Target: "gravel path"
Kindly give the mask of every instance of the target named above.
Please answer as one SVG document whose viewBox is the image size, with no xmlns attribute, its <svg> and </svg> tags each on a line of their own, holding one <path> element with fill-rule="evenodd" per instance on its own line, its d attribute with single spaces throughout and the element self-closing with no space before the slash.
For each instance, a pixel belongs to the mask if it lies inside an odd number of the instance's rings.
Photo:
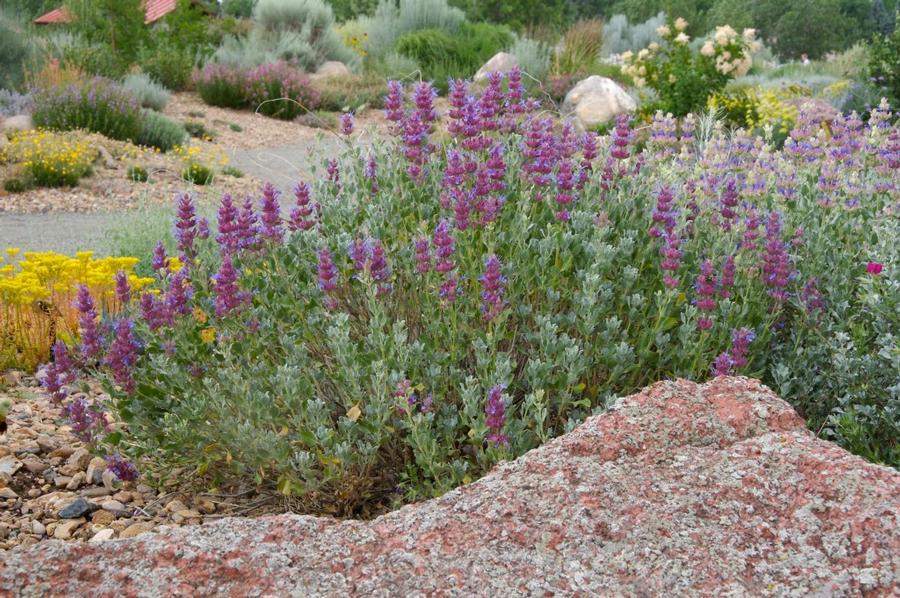
<svg viewBox="0 0 900 598">
<path fill-rule="evenodd" d="M 122 220 L 124 213 L 86 213 L 20 214 L 0 212 L 0 249 L 7 247 L 19 247 L 24 251 L 53 251 L 70 254 L 82 249 L 93 249 L 102 254 L 109 230 Z M 295 183 L 301 180 L 312 181 L 314 166 L 321 174 L 323 159 L 340 155 L 345 147 L 342 141 L 330 135 L 325 135 L 320 138 L 273 148 L 249 149 L 233 149 L 229 151 L 230 164 L 251 176 L 263 181 L 270 181 L 288 194 Z M 369 145 L 369 141 L 361 140 L 360 145 Z"/>
<path fill-rule="evenodd" d="M 18 247 L 25 251 L 54 251 L 70 254 L 82 249 L 93 249 L 102 245 L 105 232 L 117 216 L 105 213 L 83 214 L 14 214 L 0 212 L 0 249 L 7 247 Z"/>
</svg>

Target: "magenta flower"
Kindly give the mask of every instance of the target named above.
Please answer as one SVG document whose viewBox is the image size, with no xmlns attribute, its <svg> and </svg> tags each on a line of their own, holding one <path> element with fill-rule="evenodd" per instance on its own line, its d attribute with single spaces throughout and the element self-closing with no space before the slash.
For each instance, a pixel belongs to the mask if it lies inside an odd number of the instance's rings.
<svg viewBox="0 0 900 598">
<path fill-rule="evenodd" d="M 775 300 L 776 306 L 788 298 L 786 288 L 790 279 L 791 271 L 790 259 L 787 252 L 785 244 L 781 238 L 781 221 L 777 212 L 771 212 L 766 223 L 766 240 L 762 271 L 762 276 L 764 283 L 769 289 L 769 295 Z"/>
<path fill-rule="evenodd" d="M 52 348 L 53 362 L 42 366 L 41 373 L 38 377 L 41 385 L 48 394 L 53 403 L 60 404 L 68 395 L 67 385 L 74 383 L 76 377 L 74 367 L 65 344 L 61 341 L 56 341 Z"/>
<path fill-rule="evenodd" d="M 613 148 L 611 151 L 611 157 L 617 160 L 623 160 L 628 158 L 631 154 L 629 147 L 633 137 L 630 128 L 630 117 L 626 114 L 622 114 L 616 117 L 616 122 L 612 137 L 613 143 Z"/>
<path fill-rule="evenodd" d="M 108 431 L 109 425 L 106 415 L 97 403 L 89 403 L 84 397 L 78 397 L 66 404 L 65 409 L 66 415 L 72 423 L 72 431 L 78 439 L 87 444 L 93 444 L 97 438 Z"/>
<path fill-rule="evenodd" d="M 324 247 L 318 251 L 317 275 L 318 277 L 318 286 L 326 295 L 326 307 L 333 310 L 337 305 L 337 300 L 333 295 L 337 288 L 336 278 L 337 272 L 330 251 Z"/>
<path fill-rule="evenodd" d="M 735 260 L 733 256 L 728 256 L 723 265 L 722 273 L 719 279 L 719 296 L 722 298 L 729 298 L 731 294 L 731 290 L 735 283 L 736 270 L 735 265 Z"/>
<path fill-rule="evenodd" d="M 880 275 L 883 270 L 883 264 L 876 262 L 868 262 L 866 266 L 866 272 L 872 275 L 875 276 Z"/>
<path fill-rule="evenodd" d="M 486 425 L 490 431 L 487 437 L 489 443 L 497 445 L 503 445 L 508 444 L 508 437 L 503 434 L 502 430 L 506 422 L 505 405 L 502 396 L 503 386 L 499 385 L 495 385 L 488 393 L 485 409 L 486 418 L 485 421 Z"/>
<path fill-rule="evenodd" d="M 403 101 L 404 93 L 402 84 L 397 81 L 388 81 L 388 93 L 384 100 L 385 110 L 385 115 L 388 120 L 393 122 L 398 123 L 404 119 L 404 106 Z"/>
<path fill-rule="evenodd" d="M 182 270 L 174 275 L 170 281 L 169 288 L 165 300 L 166 306 L 170 314 L 186 315 L 190 313 L 190 307 L 189 302 L 193 295 L 193 287 L 187 277 L 186 273 Z"/>
<path fill-rule="evenodd" d="M 379 192 L 379 186 L 377 178 L 377 163 L 374 155 L 370 154 L 367 158 L 364 167 L 364 177 L 370 182 L 370 192 L 374 194 Z"/>
<path fill-rule="evenodd" d="M 455 244 L 453 239 L 450 235 L 450 227 L 448 222 L 442 219 L 437 225 L 432 239 L 432 243 L 435 247 L 436 271 L 445 274 L 456 268 L 452 257 L 455 251 Z"/>
<path fill-rule="evenodd" d="M 260 245 L 258 217 L 254 210 L 252 199 L 248 196 L 245 200 L 237 219 L 235 226 L 235 234 L 237 238 L 237 247 L 242 250 L 247 249 L 258 249 Z"/>
<path fill-rule="evenodd" d="M 152 331 L 155 331 L 164 326 L 170 326 L 174 324 L 174 320 L 168 302 L 162 299 L 150 292 L 145 292 L 141 296 L 139 305 L 142 316 Z"/>
<path fill-rule="evenodd" d="M 678 286 L 679 281 L 674 275 L 680 267 L 681 263 L 682 251 L 680 250 L 681 240 L 676 233 L 674 227 L 666 232 L 664 238 L 665 244 L 660 250 L 660 254 L 663 258 L 660 266 L 664 273 L 664 283 L 669 288 L 674 288 Z"/>
</svg>

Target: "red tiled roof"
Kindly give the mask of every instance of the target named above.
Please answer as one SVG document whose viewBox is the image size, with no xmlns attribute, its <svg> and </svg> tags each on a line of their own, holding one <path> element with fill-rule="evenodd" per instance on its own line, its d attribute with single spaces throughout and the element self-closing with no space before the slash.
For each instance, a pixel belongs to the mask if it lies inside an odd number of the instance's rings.
<svg viewBox="0 0 900 598">
<path fill-rule="evenodd" d="M 146 0 L 146 14 L 145 23 L 152 23 L 158 20 L 167 14 L 173 11 L 177 8 L 177 0 Z"/>
<path fill-rule="evenodd" d="M 145 23 L 150 24 L 162 18 L 177 8 L 177 0 L 146 0 L 145 5 Z M 34 24 L 46 24 L 67 23 L 71 21 L 71 17 L 67 13 L 63 7 L 60 7 L 34 20 Z"/>
<path fill-rule="evenodd" d="M 62 6 L 34 20 L 34 23 L 39 24 L 64 23 L 70 22 L 70 17 Z"/>
</svg>

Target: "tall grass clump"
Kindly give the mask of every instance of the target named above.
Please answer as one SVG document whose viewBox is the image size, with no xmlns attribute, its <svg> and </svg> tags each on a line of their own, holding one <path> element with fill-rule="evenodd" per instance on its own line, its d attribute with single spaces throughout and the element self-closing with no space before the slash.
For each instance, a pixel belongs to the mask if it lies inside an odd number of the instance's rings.
<svg viewBox="0 0 900 598">
<path fill-rule="evenodd" d="M 138 308 L 105 320 L 109 334 L 96 333 L 96 310 L 84 297 L 80 351 L 91 375 L 102 380 L 122 428 L 112 434 L 88 421 L 73 424 L 86 442 L 140 461 L 145 473 L 156 475 L 184 466 L 215 484 L 251 484 L 292 496 L 297 509 L 342 515 L 368 514 L 379 506 L 434 496 L 476 479 L 501 460 L 514 458 L 615 404 L 615 399 L 661 379 L 743 375 L 762 378 L 803 414 L 811 427 L 874 460 L 900 465 L 900 377 L 896 349 L 900 326 L 897 198 L 900 133 L 885 106 L 865 124 L 855 116 L 832 119 L 827 136 L 820 122 L 804 113 L 781 150 L 742 130 L 727 132 L 712 126 L 699 146 L 695 119 L 655 118 L 639 148 L 626 116 L 620 116 L 608 138 L 581 135 L 541 114 L 539 104 L 524 97 L 521 71 L 492 76 L 481 95 L 459 80 L 451 85 L 447 146 L 439 146 L 432 86 L 391 83 L 385 106 L 395 139 L 327 159 L 322 179 L 281 191 L 267 184 L 256 201 L 223 197 L 215 224 L 202 221 L 190 196 L 178 197 L 174 249 L 154 251 L 155 291 L 142 294 Z M 176 276 L 164 266 L 176 257 L 186 265 Z M 50 364 L 45 381 L 69 375 Z"/>
<path fill-rule="evenodd" d="M 580 20 L 569 27 L 561 40 L 562 48 L 555 57 L 551 71 L 555 75 L 584 72 L 591 70 L 599 62 L 603 45 L 603 24 L 599 18 Z"/>
<path fill-rule="evenodd" d="M 33 103 L 32 119 L 36 126 L 64 131 L 79 129 L 99 133 L 111 139 L 122 140 L 135 140 L 141 131 L 141 108 L 137 100 L 121 86 L 110 80 L 100 77 L 95 77 L 87 80 L 77 80 L 67 84 L 39 83 L 32 89 Z"/>
<path fill-rule="evenodd" d="M 434 28 L 417 30 L 403 35 L 396 41 L 396 48 L 399 53 L 417 62 L 421 66 L 423 78 L 445 85 L 448 78 L 469 78 L 491 57 L 513 43 L 514 37 L 512 31 L 503 26 L 481 23 L 476 24 L 464 23 L 456 35 L 451 35 L 443 30 Z"/>
<path fill-rule="evenodd" d="M 164 110 L 171 96 L 171 94 L 164 86 L 152 79 L 146 73 L 135 73 L 127 76 L 122 83 L 122 87 L 128 92 L 136 98 L 142 107 L 161 112 Z"/>
</svg>

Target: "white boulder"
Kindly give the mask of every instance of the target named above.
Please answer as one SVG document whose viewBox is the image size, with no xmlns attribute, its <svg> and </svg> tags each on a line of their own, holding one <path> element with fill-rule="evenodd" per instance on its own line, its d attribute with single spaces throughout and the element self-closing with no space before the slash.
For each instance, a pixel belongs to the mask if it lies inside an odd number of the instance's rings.
<svg viewBox="0 0 900 598">
<path fill-rule="evenodd" d="M 572 88 L 565 97 L 561 110 L 563 116 L 574 116 L 582 127 L 588 129 L 609 121 L 620 114 L 636 110 L 637 105 L 634 99 L 620 86 L 612 80 L 601 76 L 593 75 L 581 81 Z"/>
<path fill-rule="evenodd" d="M 499 52 L 486 62 L 477 72 L 473 79 L 477 82 L 487 80 L 489 72 L 505 72 L 510 71 L 513 67 L 518 66 L 518 61 L 514 55 L 504 52 Z"/>
</svg>

